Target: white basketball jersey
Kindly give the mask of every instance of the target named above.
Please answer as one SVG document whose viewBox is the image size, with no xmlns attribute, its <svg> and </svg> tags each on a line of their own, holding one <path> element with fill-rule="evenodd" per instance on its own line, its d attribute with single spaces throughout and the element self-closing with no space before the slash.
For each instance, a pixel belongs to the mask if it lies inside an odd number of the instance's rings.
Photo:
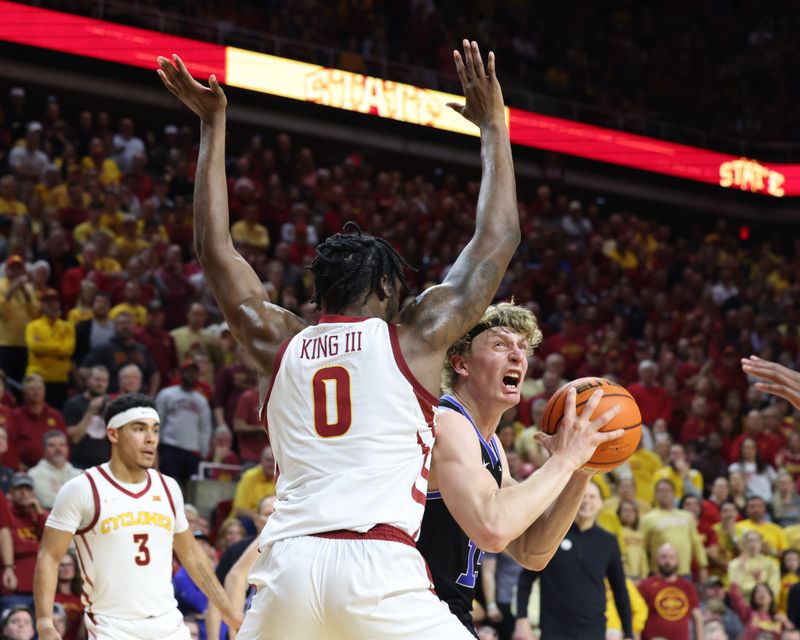
<svg viewBox="0 0 800 640">
<path fill-rule="evenodd" d="M 84 581 L 82 599 L 88 615 L 97 614 L 123 619 L 159 616 L 177 608 L 172 582 L 173 539 L 176 520 L 175 503 L 166 478 L 156 471 L 147 470 L 148 478 L 143 488 L 135 494 L 124 488 L 102 467 L 93 467 L 75 481 L 87 478 L 91 487 L 95 507 L 93 520 L 86 526 L 76 531 L 75 544 Z"/>
<path fill-rule="evenodd" d="M 439 402 L 414 379 L 400 351 L 396 327 L 378 318 L 359 319 L 340 316 L 324 316 L 318 325 L 307 328 L 287 342 L 277 356 L 263 414 L 276 461 L 278 503 L 260 539 L 262 549 L 283 538 L 341 530 L 364 532 L 379 524 L 393 525 L 416 539 L 424 509 L 434 431 L 434 408 Z"/>
</svg>

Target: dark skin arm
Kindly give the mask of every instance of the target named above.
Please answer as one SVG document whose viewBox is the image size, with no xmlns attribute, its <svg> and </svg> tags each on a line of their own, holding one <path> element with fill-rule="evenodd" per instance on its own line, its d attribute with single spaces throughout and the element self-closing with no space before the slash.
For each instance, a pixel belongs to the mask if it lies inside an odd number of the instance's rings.
<svg viewBox="0 0 800 640">
<path fill-rule="evenodd" d="M 466 105 L 448 104 L 481 129 L 482 179 L 478 202 L 475 234 L 456 261 L 442 284 L 429 288 L 404 310 L 400 317 L 399 336 L 402 350 L 414 375 L 431 393 L 438 394 L 442 361 L 447 348 L 476 324 L 494 297 L 520 239 L 520 233 L 513 163 L 501 88 L 496 78 L 494 54 L 490 52 L 485 69 L 477 43 L 464 40 L 464 56 L 454 51 L 456 67 L 466 98 Z"/>
<path fill-rule="evenodd" d="M 219 305 L 234 337 L 249 353 L 262 373 L 269 375 L 277 348 L 285 339 L 301 331 L 306 325 L 305 321 L 288 311 L 271 303 L 262 283 L 252 268 L 234 247 L 229 230 L 230 226 L 224 153 L 227 100 L 215 76 L 211 76 L 208 87 L 203 86 L 191 77 L 182 61 L 176 54 L 171 61 L 163 57 L 158 57 L 158 73 L 165 86 L 201 119 L 201 136 L 194 195 L 194 239 L 195 249 L 206 277 L 206 281 Z"/>
</svg>

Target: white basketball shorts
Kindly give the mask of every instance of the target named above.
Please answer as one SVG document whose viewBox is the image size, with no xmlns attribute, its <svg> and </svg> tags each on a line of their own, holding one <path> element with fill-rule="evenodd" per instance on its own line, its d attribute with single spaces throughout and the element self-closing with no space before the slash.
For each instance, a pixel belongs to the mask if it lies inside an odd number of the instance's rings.
<svg viewBox="0 0 800 640">
<path fill-rule="evenodd" d="M 424 560 L 407 535 L 409 544 L 388 538 L 368 540 L 369 532 L 363 537 L 353 534 L 354 540 L 309 536 L 283 539 L 259 556 L 248 578 L 258 589 L 236 640 L 475 640 L 473 636 L 434 593 Z"/>
<path fill-rule="evenodd" d="M 84 616 L 89 639 L 94 640 L 190 640 L 191 636 L 188 628 L 183 621 L 183 615 L 176 609 L 161 616 L 147 618 L 129 619 L 123 619 L 95 614 Z M 146 584 L 141 586 L 146 589 Z"/>
</svg>

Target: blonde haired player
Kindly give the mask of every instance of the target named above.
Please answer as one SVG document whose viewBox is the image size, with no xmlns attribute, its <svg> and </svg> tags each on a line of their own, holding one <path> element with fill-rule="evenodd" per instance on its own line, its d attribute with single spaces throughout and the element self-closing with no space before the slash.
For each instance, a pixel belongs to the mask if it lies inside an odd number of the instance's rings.
<svg viewBox="0 0 800 640">
<path fill-rule="evenodd" d="M 173 550 L 194 581 L 235 630 L 241 623 L 241 614 L 234 611 L 206 556 L 197 543 L 185 517 L 183 497 L 176 481 L 152 469 L 158 445 L 160 420 L 151 400 L 142 394 L 127 394 L 117 398 L 107 408 L 104 416 L 111 445 L 110 462 L 89 469 L 60 488 L 46 525 L 35 568 L 34 591 L 39 638 L 43 640 L 59 639 L 52 617 L 59 562 L 73 540 L 84 580 L 82 599 L 85 609 L 85 623 L 90 637 L 97 640 L 189 640 L 190 634 L 177 607 L 172 584 L 172 560 Z"/>
<path fill-rule="evenodd" d="M 555 435 L 541 437 L 551 457 L 525 481 L 518 483 L 510 476 L 506 455 L 494 432 L 504 412 L 519 403 L 521 385 L 527 370 L 527 357 L 543 338 L 535 316 L 527 309 L 508 302 L 490 306 L 478 324 L 448 350 L 442 375 L 445 394 L 441 397 L 436 421 L 437 437 L 433 451 L 427 501 L 418 547 L 430 567 L 436 592 L 473 635 L 471 604 L 483 552 L 508 552 L 520 565 L 533 570 L 542 570 L 559 547 L 579 508 L 592 474 L 580 471 L 600 443 L 620 437 L 623 431 L 599 432 L 619 411 L 616 406 L 594 420 L 590 420 L 603 394 L 599 390 L 577 416 L 575 389 L 569 392 L 562 426 Z M 487 613 L 493 621 L 502 616 L 495 601 L 487 601 Z"/>
</svg>

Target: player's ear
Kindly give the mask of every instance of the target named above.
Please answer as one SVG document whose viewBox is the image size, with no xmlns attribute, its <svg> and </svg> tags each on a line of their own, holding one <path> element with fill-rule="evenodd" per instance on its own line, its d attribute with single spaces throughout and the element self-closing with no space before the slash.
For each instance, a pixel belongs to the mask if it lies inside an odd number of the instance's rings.
<svg viewBox="0 0 800 640">
<path fill-rule="evenodd" d="M 108 438 L 111 443 L 115 444 L 119 442 L 119 433 L 118 429 L 107 427 L 107 434 Z"/>
<path fill-rule="evenodd" d="M 466 375 L 466 365 L 464 356 L 460 354 L 453 354 L 450 358 L 450 364 L 454 372 L 458 375 Z"/>
</svg>

